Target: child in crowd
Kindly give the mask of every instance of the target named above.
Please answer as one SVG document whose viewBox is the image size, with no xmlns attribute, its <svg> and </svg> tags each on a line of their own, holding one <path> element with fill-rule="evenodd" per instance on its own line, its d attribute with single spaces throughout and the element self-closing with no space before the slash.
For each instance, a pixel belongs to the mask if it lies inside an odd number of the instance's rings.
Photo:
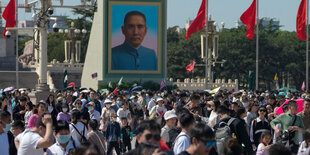
<svg viewBox="0 0 310 155">
<path fill-rule="evenodd" d="M 269 144 L 271 141 L 271 136 L 270 132 L 263 132 L 261 135 L 261 142 L 258 146 L 257 150 L 256 155 L 268 155 L 268 150 L 270 146 Z"/>
<path fill-rule="evenodd" d="M 127 118 L 126 117 L 122 117 L 121 120 L 121 140 L 122 152 L 125 152 L 131 150 L 131 144 L 132 136 L 132 132 L 131 128 L 128 124 Z"/>
<path fill-rule="evenodd" d="M 121 132 L 120 129 L 120 124 L 116 121 L 117 117 L 118 116 L 114 113 L 111 113 L 111 122 L 109 122 L 107 128 L 106 132 L 107 146 L 108 149 L 107 152 L 108 155 L 112 155 L 112 151 L 114 147 L 117 154 L 118 155 L 120 155 L 120 149 L 119 145 Z"/>
<path fill-rule="evenodd" d="M 27 102 L 25 106 L 26 112 L 24 118 L 25 122 L 25 126 L 27 127 L 29 119 L 33 113 L 32 111 L 34 106 L 30 100 L 29 102 Z"/>
<path fill-rule="evenodd" d="M 66 123 L 70 123 L 71 117 L 70 119 L 70 114 L 68 114 L 69 110 L 69 108 L 68 104 L 64 103 L 62 105 L 62 109 L 60 113 L 58 113 L 57 117 L 57 121 L 62 120 L 68 122 Z"/>
<path fill-rule="evenodd" d="M 303 134 L 303 138 L 304 140 L 300 145 L 298 152 L 298 155 L 309 155 L 310 153 L 310 129 L 307 129 Z"/>
</svg>

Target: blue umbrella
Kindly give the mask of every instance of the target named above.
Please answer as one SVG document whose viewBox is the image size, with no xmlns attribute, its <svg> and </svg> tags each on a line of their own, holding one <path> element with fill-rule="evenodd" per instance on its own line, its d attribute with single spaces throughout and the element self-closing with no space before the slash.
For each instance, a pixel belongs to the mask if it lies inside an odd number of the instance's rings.
<svg viewBox="0 0 310 155">
<path fill-rule="evenodd" d="M 125 90 L 123 92 L 125 95 L 126 93 L 131 94 L 132 92 L 133 91 Z"/>
<path fill-rule="evenodd" d="M 141 89 L 143 87 L 141 86 L 137 86 L 131 89 L 132 91 L 137 89 Z"/>
</svg>

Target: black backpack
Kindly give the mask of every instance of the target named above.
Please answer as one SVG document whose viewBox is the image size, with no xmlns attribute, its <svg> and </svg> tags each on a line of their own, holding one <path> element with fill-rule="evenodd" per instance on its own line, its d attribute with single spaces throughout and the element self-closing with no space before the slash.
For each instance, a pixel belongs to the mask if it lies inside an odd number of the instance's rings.
<svg viewBox="0 0 310 155">
<path fill-rule="evenodd" d="M 171 147 L 169 148 L 173 149 L 175 140 L 179 134 L 180 134 L 181 130 L 180 128 L 175 127 L 171 129 L 168 131 L 169 138 L 169 142 L 167 143 L 168 147 Z"/>
<path fill-rule="evenodd" d="M 227 140 L 233 137 L 232 134 L 233 134 L 229 126 L 231 125 L 231 123 L 237 118 L 230 118 L 228 122 L 229 123 L 221 122 L 220 124 L 225 124 L 224 126 L 220 127 L 220 125 L 219 126 L 216 130 L 215 132 L 216 142 L 217 150 L 218 154 L 222 154 L 224 153 L 224 149 L 226 145 Z"/>
</svg>

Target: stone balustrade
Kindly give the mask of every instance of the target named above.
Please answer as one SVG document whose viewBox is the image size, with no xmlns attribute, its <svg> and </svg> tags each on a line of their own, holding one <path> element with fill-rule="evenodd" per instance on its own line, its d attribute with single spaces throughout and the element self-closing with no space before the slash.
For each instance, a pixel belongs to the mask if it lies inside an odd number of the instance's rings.
<svg viewBox="0 0 310 155">
<path fill-rule="evenodd" d="M 64 72 L 65 68 L 68 72 L 75 73 L 82 73 L 84 65 L 83 63 L 79 63 L 65 62 L 60 62 L 55 59 L 54 60 L 47 64 L 47 70 L 51 72 L 61 73 L 59 72 Z M 36 70 L 37 67 L 39 67 L 39 64 L 31 63 L 26 67 L 33 69 L 31 70 Z"/>
<path fill-rule="evenodd" d="M 176 79 L 175 83 L 174 81 L 171 77 L 169 80 L 169 81 L 178 86 L 179 89 L 184 90 L 204 90 L 209 89 L 211 90 L 218 87 L 221 87 L 221 89 L 225 89 L 230 90 L 235 89 L 233 90 L 238 90 L 238 81 L 236 78 L 233 82 L 233 80 L 229 78 L 227 82 L 225 79 L 216 79 L 214 83 L 206 83 L 206 80 L 204 79 L 191 79 L 187 78 L 183 80 L 183 82 L 182 83 L 180 79 Z"/>
</svg>

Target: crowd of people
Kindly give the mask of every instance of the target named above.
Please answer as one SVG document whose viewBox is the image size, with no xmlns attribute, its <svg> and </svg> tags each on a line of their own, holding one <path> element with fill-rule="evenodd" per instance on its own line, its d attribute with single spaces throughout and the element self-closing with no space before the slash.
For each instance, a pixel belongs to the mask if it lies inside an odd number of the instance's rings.
<svg viewBox="0 0 310 155">
<path fill-rule="evenodd" d="M 144 90 L 131 92 L 122 90 L 116 93 L 103 92 L 90 89 L 73 87 L 64 91 L 53 91 L 46 98 L 35 103 L 31 102 L 27 90 L 20 90 L 0 91 L 0 141 L 1 155 L 40 155 L 44 154 L 51 155 L 95 155 L 99 154 L 108 155 L 116 154 L 135 155 L 247 155 L 289 155 L 293 154 L 304 155 L 310 155 L 310 99 L 307 93 L 298 93 L 271 91 L 235 91 L 219 90 L 215 95 L 202 91 L 191 92 L 178 90 L 150 91 Z"/>
</svg>

